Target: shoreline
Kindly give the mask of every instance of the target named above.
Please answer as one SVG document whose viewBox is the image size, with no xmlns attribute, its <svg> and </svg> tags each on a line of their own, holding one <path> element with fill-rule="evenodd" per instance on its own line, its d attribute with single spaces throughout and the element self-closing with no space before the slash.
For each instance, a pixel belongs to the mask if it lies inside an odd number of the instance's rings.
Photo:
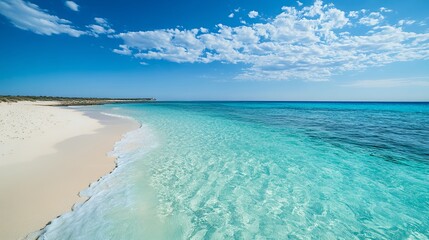
<svg viewBox="0 0 429 240">
<path fill-rule="evenodd" d="M 26 101 L 35 102 L 54 102 L 56 103 L 51 105 L 47 104 L 45 105 L 52 106 L 80 106 L 97 105 L 110 104 L 133 103 L 140 103 L 153 102 L 157 100 L 153 97 L 147 98 L 95 98 L 73 97 L 64 97 L 42 96 L 5 96 L 0 95 L 0 103 L 13 103 Z"/>
<path fill-rule="evenodd" d="M 104 115 L 99 112 L 88 109 L 71 108 L 48 106 L 43 106 L 44 110 L 60 111 L 61 114 L 73 112 L 76 118 L 82 120 L 78 129 L 86 129 L 84 131 L 56 142 L 52 147 L 56 151 L 45 151 L 43 155 L 30 159 L 16 159 L 14 163 L 8 162 L 0 165 L 0 213 L 3 217 L 0 221 L 0 239 L 22 239 L 45 227 L 50 221 L 63 214 L 72 210 L 73 206 L 77 203 L 86 201 L 88 199 L 79 196 L 79 193 L 91 184 L 114 170 L 116 166 L 116 158 L 107 154 L 114 149 L 114 144 L 122 138 L 124 134 L 139 128 L 139 123 L 134 120 Z M 42 141 L 43 133 L 29 140 L 34 142 L 35 140 Z M 86 124 L 91 126 L 90 128 L 81 127 Z M 63 133 L 63 129 L 56 129 Z M 52 128 L 59 127 L 54 124 Z M 31 148 L 32 144 L 27 146 Z"/>
</svg>

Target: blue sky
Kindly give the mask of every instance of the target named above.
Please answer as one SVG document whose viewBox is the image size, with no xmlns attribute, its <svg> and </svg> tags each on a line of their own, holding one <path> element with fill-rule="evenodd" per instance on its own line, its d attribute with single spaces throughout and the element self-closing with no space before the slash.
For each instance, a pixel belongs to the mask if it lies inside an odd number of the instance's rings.
<svg viewBox="0 0 429 240">
<path fill-rule="evenodd" d="M 180 1 L 84 1 L 0 0 L 0 94 L 112 97 L 155 97 L 161 100 L 342 100 L 429 101 L 429 2 L 424 0 L 396 1 L 367 0 L 355 1 L 264 1 L 260 0 Z"/>
</svg>

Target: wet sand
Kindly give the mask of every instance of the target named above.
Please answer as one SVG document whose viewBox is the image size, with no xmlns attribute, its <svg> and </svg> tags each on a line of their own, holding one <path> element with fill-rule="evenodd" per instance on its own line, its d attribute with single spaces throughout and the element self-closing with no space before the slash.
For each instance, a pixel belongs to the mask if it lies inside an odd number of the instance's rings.
<svg viewBox="0 0 429 240">
<path fill-rule="evenodd" d="M 10 111 L 22 111 L 18 114 L 8 112 L 14 116 L 6 117 L 0 107 L 1 132 L 12 131 L 6 139 L 6 134 L 1 135 L 0 166 L 0 239 L 20 239 L 31 233 L 44 227 L 49 221 L 70 210 L 75 203 L 86 200 L 78 197 L 79 192 L 84 189 L 92 182 L 109 173 L 115 167 L 114 158 L 108 156 L 115 143 L 120 140 L 123 134 L 139 127 L 138 123 L 128 119 L 106 116 L 96 112 L 83 112 L 75 109 L 67 108 L 40 106 L 32 103 L 21 109 L 18 105 L 7 110 Z M 24 115 L 27 110 L 29 116 L 26 120 L 20 121 L 15 117 Z M 16 134 L 14 129 L 19 129 L 19 123 L 26 129 Z"/>
</svg>

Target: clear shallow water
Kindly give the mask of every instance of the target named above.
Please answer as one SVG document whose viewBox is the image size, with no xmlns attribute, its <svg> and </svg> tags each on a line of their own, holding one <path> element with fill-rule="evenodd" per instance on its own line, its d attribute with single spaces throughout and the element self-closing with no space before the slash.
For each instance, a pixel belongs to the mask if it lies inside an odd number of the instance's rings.
<svg viewBox="0 0 429 240">
<path fill-rule="evenodd" d="M 75 207 L 74 211 L 57 218 L 41 232 L 41 239 L 337 239 L 362 239 L 366 238 L 389 239 L 428 239 L 429 233 L 429 104 L 323 103 L 205 102 L 167 102 L 151 104 L 109 105 L 94 107 L 103 112 L 133 117 L 142 123 L 142 128 L 129 134 L 117 144 L 112 154 L 118 156 L 118 169 L 80 194 L 92 197 L 86 203 Z"/>
</svg>

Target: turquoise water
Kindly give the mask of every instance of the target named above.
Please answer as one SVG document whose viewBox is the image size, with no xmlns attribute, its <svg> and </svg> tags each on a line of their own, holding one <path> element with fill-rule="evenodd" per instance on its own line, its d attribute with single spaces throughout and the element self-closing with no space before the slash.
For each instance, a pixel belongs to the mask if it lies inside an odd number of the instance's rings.
<svg viewBox="0 0 429 240">
<path fill-rule="evenodd" d="M 258 102 L 161 102 L 149 104 L 105 105 L 91 108 L 98 111 L 132 117 L 142 123 L 141 129 L 129 133 L 117 144 L 112 154 L 118 157 L 118 168 L 80 194 L 91 198 L 86 203 L 75 206 L 74 210 L 56 219 L 41 232 L 41 239 L 429 239 L 429 104 L 367 103 L 302 103 Z"/>
</svg>

